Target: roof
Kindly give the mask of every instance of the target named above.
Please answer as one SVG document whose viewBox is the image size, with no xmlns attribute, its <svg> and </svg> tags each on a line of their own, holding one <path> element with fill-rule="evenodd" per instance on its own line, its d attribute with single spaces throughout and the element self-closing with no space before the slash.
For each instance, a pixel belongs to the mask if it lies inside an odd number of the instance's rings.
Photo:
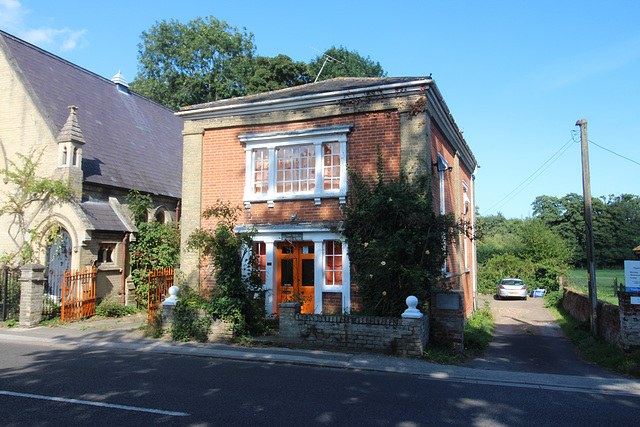
<svg viewBox="0 0 640 427">
<path fill-rule="evenodd" d="M 332 105 L 348 99 L 375 95 L 386 96 L 395 96 L 408 94 L 412 92 L 425 94 L 433 108 L 438 124 L 455 148 L 461 152 L 463 160 L 472 173 L 477 166 L 477 161 L 461 133 L 433 79 L 429 77 L 391 77 L 369 78 L 336 78 L 280 90 L 183 107 L 176 114 L 186 120 L 193 120 L 254 114 L 308 108 L 312 106 Z"/>
<path fill-rule="evenodd" d="M 85 182 L 105 186 L 139 190 L 143 192 L 177 198 L 181 198 L 182 152 L 182 138 L 183 120 L 174 115 L 173 111 L 134 92 L 130 92 L 120 77 L 117 84 L 8 34 L 0 30 L 0 49 L 5 50 L 28 90 L 36 97 L 36 101 L 56 137 L 65 124 L 69 115 L 68 106 L 77 105 L 77 120 L 85 141 L 82 166 Z"/>
<path fill-rule="evenodd" d="M 234 98 L 215 101 L 207 103 L 183 107 L 181 108 L 181 112 L 216 106 L 227 106 L 258 103 L 268 101 L 283 100 L 298 97 L 312 96 L 318 94 L 324 94 L 328 92 L 342 92 L 357 91 L 361 89 L 369 90 L 373 87 L 386 87 L 411 83 L 427 84 L 433 81 L 428 77 L 394 77 L 372 78 L 363 78 L 341 77 L 284 89 L 241 97 Z"/>
<path fill-rule="evenodd" d="M 122 232 L 137 231 L 130 229 L 118 214 L 112 205 L 107 202 L 102 202 L 88 201 L 80 203 L 80 207 L 85 215 L 86 219 L 91 223 L 93 229 L 104 231 L 115 231 Z"/>
</svg>

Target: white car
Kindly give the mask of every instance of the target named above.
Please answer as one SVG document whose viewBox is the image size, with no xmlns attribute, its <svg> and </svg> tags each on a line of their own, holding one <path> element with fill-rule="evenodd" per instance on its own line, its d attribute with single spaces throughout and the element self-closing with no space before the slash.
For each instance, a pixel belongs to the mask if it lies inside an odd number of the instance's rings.
<svg viewBox="0 0 640 427">
<path fill-rule="evenodd" d="M 498 299 L 505 298 L 521 298 L 525 300 L 527 299 L 527 293 L 526 286 L 521 279 L 513 278 L 504 278 L 497 286 L 497 295 L 496 293 Z"/>
</svg>

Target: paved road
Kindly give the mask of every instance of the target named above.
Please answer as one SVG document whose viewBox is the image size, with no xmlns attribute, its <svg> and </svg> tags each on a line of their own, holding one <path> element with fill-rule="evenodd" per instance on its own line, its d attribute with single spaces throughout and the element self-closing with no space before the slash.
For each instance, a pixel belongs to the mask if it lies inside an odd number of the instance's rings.
<svg viewBox="0 0 640 427">
<path fill-rule="evenodd" d="M 1 343 L 0 374 L 0 426 L 116 426 L 137 425 L 234 426 L 458 426 L 497 426 L 518 425 L 545 426 L 588 426 L 634 425 L 640 412 L 640 394 L 550 385 L 535 386 L 521 382 L 475 381 L 438 375 L 428 375 L 302 366 L 274 363 L 254 363 L 210 357 L 194 357 L 88 344 L 84 346 L 71 345 L 60 340 L 47 342 L 6 340 Z M 377 369 L 393 366 L 394 360 L 383 358 Z M 188 348 L 177 345 L 176 350 Z"/>
<path fill-rule="evenodd" d="M 480 295 L 479 304 L 488 301 L 495 316 L 496 324 L 493 340 L 485 354 L 465 365 L 470 368 L 481 369 L 582 376 L 619 377 L 595 365 L 585 362 L 580 358 L 574 345 L 566 338 L 549 311 L 544 306 L 543 298 L 530 298 L 526 300 L 497 300 L 492 296 Z"/>
</svg>

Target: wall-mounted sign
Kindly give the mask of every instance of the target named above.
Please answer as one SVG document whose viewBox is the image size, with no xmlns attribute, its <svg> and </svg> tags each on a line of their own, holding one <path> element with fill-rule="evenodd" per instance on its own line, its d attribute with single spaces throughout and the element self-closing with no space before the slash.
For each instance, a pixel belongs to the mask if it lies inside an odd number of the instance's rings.
<svg viewBox="0 0 640 427">
<path fill-rule="evenodd" d="M 634 261 L 624 260 L 625 272 L 625 284 L 626 292 L 640 293 L 640 261 Z"/>
<path fill-rule="evenodd" d="M 289 233 L 281 233 L 281 240 L 286 241 L 302 241 L 303 239 L 303 233 L 301 232 L 293 232 Z"/>
</svg>

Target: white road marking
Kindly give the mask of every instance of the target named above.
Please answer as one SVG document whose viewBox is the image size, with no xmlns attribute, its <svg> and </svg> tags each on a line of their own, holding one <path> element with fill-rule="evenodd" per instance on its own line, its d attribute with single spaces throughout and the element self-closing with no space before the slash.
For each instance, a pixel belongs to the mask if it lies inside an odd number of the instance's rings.
<svg viewBox="0 0 640 427">
<path fill-rule="evenodd" d="M 77 404 L 102 407 L 133 411 L 151 413 L 163 415 L 178 416 L 189 416 L 190 414 L 181 412 L 169 411 L 148 408 L 144 408 L 131 406 L 112 404 L 102 402 L 81 400 L 78 399 L 64 398 L 52 396 L 47 396 L 23 393 L 12 392 L 8 391 L 0 390 L 0 395 L 19 397 L 52 401 L 59 402 Z"/>
</svg>

